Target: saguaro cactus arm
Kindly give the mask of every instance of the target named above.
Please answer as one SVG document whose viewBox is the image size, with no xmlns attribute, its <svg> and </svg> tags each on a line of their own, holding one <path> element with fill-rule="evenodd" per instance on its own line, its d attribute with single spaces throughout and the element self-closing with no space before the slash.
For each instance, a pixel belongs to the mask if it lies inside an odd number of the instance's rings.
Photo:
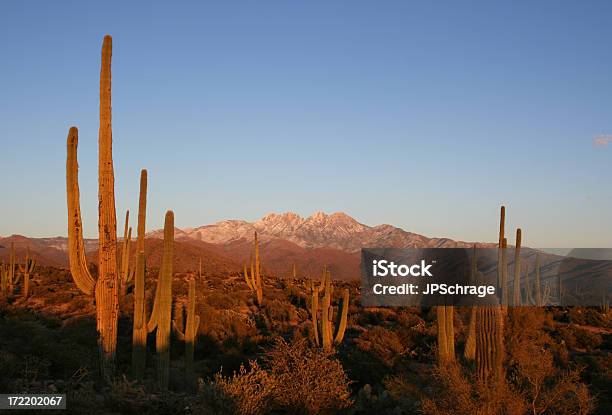
<svg viewBox="0 0 612 415">
<path fill-rule="evenodd" d="M 71 127 L 68 134 L 67 143 L 67 157 L 66 170 L 67 192 L 68 220 L 68 250 L 71 274 L 78 288 L 84 293 L 89 295 L 93 294 L 96 281 L 88 270 L 82 233 L 82 222 L 80 208 L 80 197 L 78 181 L 78 162 L 77 158 L 78 136 L 78 131 L 76 127 Z"/>
</svg>

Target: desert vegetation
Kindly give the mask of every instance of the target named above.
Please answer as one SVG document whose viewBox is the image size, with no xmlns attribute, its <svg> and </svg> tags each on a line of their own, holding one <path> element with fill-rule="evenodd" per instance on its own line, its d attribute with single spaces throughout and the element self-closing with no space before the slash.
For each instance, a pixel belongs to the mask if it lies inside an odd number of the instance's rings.
<svg viewBox="0 0 612 415">
<path fill-rule="evenodd" d="M 244 263 L 242 272 L 202 272 L 202 265 L 183 273 L 174 272 L 174 212 L 168 209 L 164 221 L 163 254 L 159 268 L 146 269 L 147 245 L 146 239 L 147 171 L 141 171 L 136 244 L 134 251 L 127 213 L 122 241 L 117 238 L 112 151 L 111 104 L 111 71 L 112 39 L 108 35 L 103 41 L 100 91 L 99 170 L 99 238 L 97 264 L 91 265 L 86 258 L 80 209 L 77 155 L 78 131 L 74 126 L 68 132 L 66 172 L 70 269 L 38 265 L 29 251 L 21 263 L 11 245 L 7 263 L 2 265 L 0 311 L 0 392 L 67 392 L 69 413 L 202 413 L 251 415 L 275 413 L 322 414 L 568 414 L 611 413 L 612 358 L 611 351 L 612 315 L 605 300 L 600 308 L 541 307 L 552 288 L 541 283 L 538 264 L 533 273 L 521 275 L 520 258 L 522 230 L 517 228 L 514 246 L 514 273 L 510 289 L 505 207 L 501 207 L 498 252 L 498 284 L 502 291 L 501 301 L 476 307 L 458 306 L 374 308 L 361 307 L 359 283 L 336 280 L 330 269 L 324 268 L 320 275 L 304 276 L 294 264 L 290 278 L 264 273 L 257 232 L 253 236 L 251 263 Z M 478 280 L 478 247 L 474 246 L 471 278 Z M 557 290 L 561 301 L 561 282 Z"/>
</svg>

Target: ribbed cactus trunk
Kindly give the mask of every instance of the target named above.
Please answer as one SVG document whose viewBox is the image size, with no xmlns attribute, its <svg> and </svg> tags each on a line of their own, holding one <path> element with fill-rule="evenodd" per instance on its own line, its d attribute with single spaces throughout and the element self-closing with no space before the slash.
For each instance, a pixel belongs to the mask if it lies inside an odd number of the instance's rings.
<svg viewBox="0 0 612 415">
<path fill-rule="evenodd" d="M 518 306 L 522 305 L 521 290 L 521 260 L 520 256 L 522 233 L 520 228 L 516 230 L 515 254 L 514 261 L 514 276 L 513 299 L 513 305 Z"/>
<path fill-rule="evenodd" d="M 111 100 L 111 72 L 112 40 L 110 36 L 106 36 L 103 43 L 102 56 L 102 65 L 100 79 L 100 115 L 99 138 L 99 190 L 98 194 L 99 204 L 99 217 L 98 221 L 99 235 L 99 257 L 98 278 L 95 289 L 96 302 L 98 311 L 97 320 L 103 354 L 103 365 L 108 365 L 111 370 L 116 348 L 118 313 L 119 312 L 117 262 L 117 240 L 116 215 L 114 189 L 114 174 L 112 152 Z"/>
<path fill-rule="evenodd" d="M 173 249 L 174 239 L 174 215 L 171 210 L 166 213 L 164 228 L 164 244 L 162 262 L 159 275 L 154 305 L 148 325 L 148 331 L 151 332 L 156 329 L 156 349 L 158 356 L 158 381 L 159 387 L 163 390 L 167 390 L 169 385 L 170 349 L 170 339 L 172 304 Z"/>
<path fill-rule="evenodd" d="M 101 355 L 102 374 L 106 377 L 112 376 L 116 347 L 119 306 L 119 285 L 117 267 L 117 254 L 116 217 L 114 193 L 114 175 L 112 153 L 111 92 L 111 72 L 112 40 L 111 36 L 105 36 L 102 48 L 102 60 L 100 78 L 100 116 L 99 139 L 98 192 L 98 221 L 99 241 L 98 256 L 98 277 L 96 282 L 89 272 L 85 256 L 80 209 L 78 181 L 78 165 L 77 158 L 78 132 L 75 126 L 70 129 L 67 142 L 67 192 L 69 248 L 70 267 L 73 278 L 78 287 L 86 294 L 94 293 L 96 306 L 96 319 Z"/>
<path fill-rule="evenodd" d="M 476 358 L 478 378 L 483 382 L 487 382 L 491 379 L 500 379 L 503 372 L 502 366 L 504 349 L 503 348 L 503 314 L 500 308 L 496 305 L 479 307 L 476 318 L 477 322 L 477 333 Z"/>
<path fill-rule="evenodd" d="M 144 248 L 144 240 L 146 229 L 147 180 L 147 171 L 143 169 L 140 176 L 140 185 L 137 236 L 137 253 L 136 270 L 134 280 L 134 318 L 132 348 L 132 368 L 133 374 L 136 379 L 143 379 L 146 367 L 146 359 L 147 327 L 145 299 L 145 276 L 146 272 L 145 267 L 146 260 Z"/>
<path fill-rule="evenodd" d="M 454 324 L 453 320 L 454 316 L 454 306 L 437 306 L 436 308 L 438 327 L 437 326 L 438 349 L 438 360 L 440 364 L 446 364 L 455 362 Z"/>
<path fill-rule="evenodd" d="M 540 264 L 540 258 L 539 254 L 536 254 L 535 263 L 535 302 L 536 306 L 540 307 L 543 305 L 542 298 L 541 287 Z"/>
</svg>

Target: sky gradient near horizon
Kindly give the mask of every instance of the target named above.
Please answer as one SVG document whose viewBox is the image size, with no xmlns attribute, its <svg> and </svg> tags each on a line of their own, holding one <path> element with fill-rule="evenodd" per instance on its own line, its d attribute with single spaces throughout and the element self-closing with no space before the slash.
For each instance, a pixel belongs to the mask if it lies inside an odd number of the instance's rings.
<svg viewBox="0 0 612 415">
<path fill-rule="evenodd" d="M 324 1 L 294 2 L 266 1 L 169 3 L 149 2 L 30 2 L 4 1 L 0 3 L 0 178 L 0 235 L 56 236 L 66 234 L 65 143 L 69 125 L 80 127 L 79 174 L 85 237 L 97 236 L 97 145 L 100 49 L 104 33 L 113 35 L 113 129 L 118 223 L 121 232 L 124 209 L 137 209 L 139 169 L 149 169 L 148 230 L 162 227 L 165 209 L 174 209 L 177 227 L 192 227 L 232 218 L 255 220 L 270 212 L 293 211 L 306 217 L 316 211 L 342 211 L 369 225 L 388 223 L 419 234 L 465 240 L 496 241 L 499 205 L 507 205 L 508 230 L 523 227 L 525 245 L 555 247 L 612 247 L 612 142 L 595 145 L 596 136 L 612 134 L 612 3 L 604 1 L 480 2 Z"/>
</svg>

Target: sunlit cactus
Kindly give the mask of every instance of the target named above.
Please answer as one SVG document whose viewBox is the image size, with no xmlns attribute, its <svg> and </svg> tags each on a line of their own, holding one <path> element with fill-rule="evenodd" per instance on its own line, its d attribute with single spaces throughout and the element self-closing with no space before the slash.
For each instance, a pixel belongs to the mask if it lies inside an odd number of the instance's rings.
<svg viewBox="0 0 612 415">
<path fill-rule="evenodd" d="M 447 364 L 455 362 L 455 350 L 454 327 L 454 307 L 449 305 L 436 306 L 437 324 L 438 356 L 438 362 L 441 364 Z"/>
<path fill-rule="evenodd" d="M 483 306 L 478 307 L 476 319 L 477 323 L 476 350 L 476 360 L 478 377 L 482 382 L 487 382 L 491 379 L 497 379 L 501 378 L 503 371 L 503 355 L 504 351 L 503 344 L 503 316 L 502 309 L 496 305 Z"/>
<path fill-rule="evenodd" d="M 185 342 L 185 364 L 186 372 L 191 375 L 194 371 L 194 353 L 195 343 L 200 322 L 200 317 L 196 313 L 196 283 L 195 278 L 190 278 L 188 284 L 188 291 L 187 314 L 185 324 L 183 324 L 183 317 L 182 308 L 180 313 L 175 313 L 175 319 L 173 322 L 173 327 L 179 339 Z M 201 267 L 199 275 L 201 276 Z"/>
<path fill-rule="evenodd" d="M 102 58 L 100 78 L 100 106 L 98 186 L 98 234 L 98 276 L 97 281 L 90 273 L 85 256 L 79 195 L 77 150 L 78 142 L 78 132 L 76 127 L 71 127 L 67 139 L 67 154 L 66 173 L 68 216 L 68 250 L 72 277 L 79 288 L 86 294 L 95 295 L 97 329 L 99 337 L 103 375 L 107 377 L 112 376 L 116 348 L 118 316 L 119 312 L 118 289 L 116 217 L 114 187 L 114 175 L 112 153 L 111 98 L 111 72 L 112 40 L 111 36 L 105 36 L 102 48 Z"/>
<path fill-rule="evenodd" d="M 24 263 L 19 265 L 20 272 L 23 278 L 23 285 L 22 294 L 24 298 L 28 298 L 29 294 L 30 280 L 30 275 L 33 273 L 36 266 L 36 262 L 30 255 L 30 250 L 28 246 L 26 256 L 24 260 Z"/>
<path fill-rule="evenodd" d="M 259 245 L 257 233 L 256 231 L 254 234 L 254 251 L 255 261 L 253 264 L 253 259 L 251 256 L 250 267 L 250 275 L 248 271 L 245 263 L 244 266 L 244 278 L 250 290 L 256 292 L 257 303 L 260 307 L 263 303 L 263 281 L 261 277 L 261 269 L 259 249 Z"/>
<path fill-rule="evenodd" d="M 332 305 L 333 288 L 330 272 L 324 269 L 321 286 L 317 287 L 314 283 L 311 286 L 312 295 L 311 310 L 311 315 L 313 326 L 314 339 L 316 344 L 326 350 L 331 350 L 334 344 L 340 344 L 343 340 L 347 324 L 349 300 L 349 293 L 348 289 L 343 289 L 342 301 L 342 305 L 336 318 L 337 328 L 334 328 L 334 308 Z M 319 295 L 321 291 L 324 291 L 322 302 L 319 301 Z M 319 303 L 321 305 L 319 314 Z"/>
<path fill-rule="evenodd" d="M 138 214 L 137 239 L 137 258 L 135 267 L 134 288 L 133 294 L 134 302 L 133 334 L 132 343 L 132 370 L 135 378 L 140 379 L 144 376 L 146 361 L 147 323 L 145 303 L 145 264 L 144 239 L 146 228 L 147 177 L 147 170 L 142 169 L 140 177 L 139 210 Z"/>
<path fill-rule="evenodd" d="M 169 381 L 170 349 L 170 337 L 172 305 L 173 250 L 174 248 L 174 215 L 171 210 L 166 213 L 164 228 L 164 243 L 162 261 L 159 273 L 154 304 L 150 319 L 147 325 L 148 331 L 151 332 L 156 329 L 156 349 L 158 356 L 158 379 L 159 387 L 163 390 L 168 389 Z"/>
</svg>

